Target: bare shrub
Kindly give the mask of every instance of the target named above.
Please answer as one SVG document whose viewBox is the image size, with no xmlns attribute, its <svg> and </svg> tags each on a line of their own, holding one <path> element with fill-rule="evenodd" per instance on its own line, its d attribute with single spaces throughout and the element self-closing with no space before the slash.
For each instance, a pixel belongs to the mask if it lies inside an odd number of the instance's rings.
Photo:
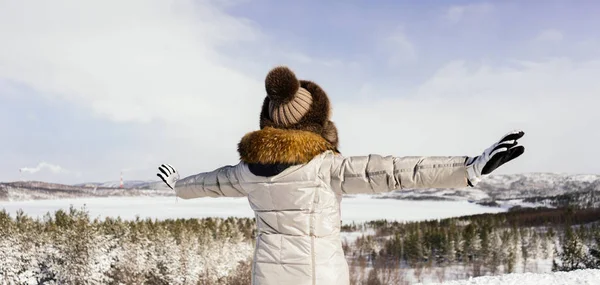
<svg viewBox="0 0 600 285">
<path fill-rule="evenodd" d="M 444 266 L 442 266 L 435 269 L 435 275 L 439 283 L 441 283 L 445 281 L 446 267 Z"/>
<path fill-rule="evenodd" d="M 247 261 L 239 262 L 239 264 L 236 268 L 236 270 L 229 275 L 226 279 L 224 284 L 233 285 L 251 285 L 251 274 L 252 266 L 251 259 Z"/>
</svg>

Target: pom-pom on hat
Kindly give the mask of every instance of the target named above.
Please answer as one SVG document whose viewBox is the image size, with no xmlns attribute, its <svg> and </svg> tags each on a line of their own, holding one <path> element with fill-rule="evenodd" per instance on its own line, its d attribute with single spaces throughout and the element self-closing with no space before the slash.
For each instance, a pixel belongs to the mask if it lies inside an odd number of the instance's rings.
<svg viewBox="0 0 600 285">
<path fill-rule="evenodd" d="M 270 72 L 266 77 L 265 84 L 267 95 L 270 99 L 269 106 L 269 114 L 272 120 L 277 124 L 283 126 L 287 126 L 298 123 L 303 116 L 308 112 L 311 107 L 313 101 L 310 92 L 300 86 L 300 83 L 290 69 L 283 67 L 277 67 Z"/>
<path fill-rule="evenodd" d="M 298 80 L 295 74 L 287 67 L 283 66 L 279 66 L 272 69 L 265 78 L 265 87 L 267 95 L 264 100 L 260 116 L 260 128 L 271 127 L 283 129 L 289 129 L 310 131 L 316 133 L 324 138 L 337 148 L 338 144 L 337 130 L 334 124 L 330 120 L 330 102 L 326 93 L 316 83 L 306 80 Z"/>
</svg>

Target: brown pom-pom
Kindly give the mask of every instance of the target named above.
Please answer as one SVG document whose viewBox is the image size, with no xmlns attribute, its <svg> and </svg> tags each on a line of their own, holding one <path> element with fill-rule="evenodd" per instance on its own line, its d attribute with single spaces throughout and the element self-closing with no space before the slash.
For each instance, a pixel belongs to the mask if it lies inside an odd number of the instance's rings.
<svg viewBox="0 0 600 285">
<path fill-rule="evenodd" d="M 284 66 L 279 66 L 274 68 L 270 71 L 266 77 L 265 82 L 265 86 L 268 97 L 272 100 L 276 102 L 282 103 L 286 103 L 293 99 L 294 96 L 300 87 L 300 83 L 293 72 L 288 68 Z"/>
</svg>

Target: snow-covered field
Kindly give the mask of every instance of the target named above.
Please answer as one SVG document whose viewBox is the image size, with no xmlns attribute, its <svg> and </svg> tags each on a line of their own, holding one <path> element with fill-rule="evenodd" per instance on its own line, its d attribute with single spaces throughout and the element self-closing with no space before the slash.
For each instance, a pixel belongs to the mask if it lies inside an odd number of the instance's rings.
<svg viewBox="0 0 600 285">
<path fill-rule="evenodd" d="M 590 270 L 579 270 L 567 272 L 557 272 L 540 274 L 530 273 L 519 273 L 496 276 L 488 276 L 473 278 L 466 280 L 450 281 L 442 283 L 436 283 L 434 284 L 453 285 L 507 285 L 511 284 L 518 285 L 536 285 L 540 284 L 547 285 L 596 285 L 600 284 L 600 270 L 596 269 L 597 270 L 588 269 Z"/>
<path fill-rule="evenodd" d="M 13 215 L 21 208 L 28 216 L 40 217 L 49 212 L 53 212 L 59 209 L 68 209 L 71 205 L 78 209 L 85 207 L 92 218 L 115 217 L 119 216 L 124 219 L 147 218 L 159 219 L 180 218 L 227 217 L 231 216 L 252 218 L 254 215 L 246 198 L 204 198 L 185 200 L 172 197 L 112 197 L 108 198 L 93 198 L 17 201 L 12 202 L 4 201 L 0 202 L 0 209 L 4 209 Z M 342 199 L 342 217 L 343 223 L 362 222 L 380 219 L 403 221 L 414 221 L 484 213 L 493 213 L 505 211 L 507 209 L 500 208 L 486 207 L 465 201 L 412 201 L 389 199 L 374 199 L 370 196 L 363 195 Z"/>
</svg>

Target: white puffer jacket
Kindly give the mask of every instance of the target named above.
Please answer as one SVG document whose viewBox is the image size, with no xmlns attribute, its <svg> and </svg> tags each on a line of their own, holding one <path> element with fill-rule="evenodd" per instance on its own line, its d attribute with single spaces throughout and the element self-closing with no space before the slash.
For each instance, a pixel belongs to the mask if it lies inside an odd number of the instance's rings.
<svg viewBox="0 0 600 285">
<path fill-rule="evenodd" d="M 185 199 L 224 196 L 235 197 L 246 196 L 255 213 L 258 231 L 252 269 L 252 282 L 256 285 L 276 284 L 321 285 L 349 285 L 349 273 L 340 238 L 340 202 L 343 194 L 378 193 L 407 188 L 458 188 L 467 186 L 465 156 L 445 157 L 400 157 L 372 155 L 357 157 L 345 157 L 328 150 L 316 156 L 308 162 L 290 167 L 273 177 L 263 177 L 252 174 L 247 163 L 241 162 L 234 166 L 226 166 L 211 172 L 197 174 L 178 181 L 175 188 L 177 196 Z"/>
</svg>

